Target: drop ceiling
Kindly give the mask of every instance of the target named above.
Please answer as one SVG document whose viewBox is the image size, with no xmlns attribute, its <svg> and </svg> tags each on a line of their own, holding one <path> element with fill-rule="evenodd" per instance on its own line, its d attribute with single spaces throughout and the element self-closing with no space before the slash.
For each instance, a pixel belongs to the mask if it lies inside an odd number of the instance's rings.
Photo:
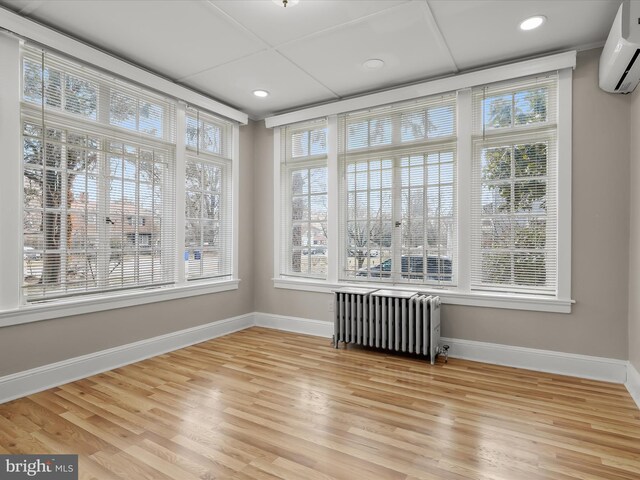
<svg viewBox="0 0 640 480">
<path fill-rule="evenodd" d="M 255 119 L 309 105 L 333 101 L 360 94 L 518 59 L 571 49 L 585 49 L 603 45 L 619 4 L 617 0 L 559 0 L 537 1 L 463 0 L 302 0 L 296 5 L 282 8 L 270 0 L 37 0 L 0 0 L 0 5 L 113 54 L 245 112 Z M 519 22 L 533 15 L 544 15 L 548 19 L 539 29 L 526 32 L 519 30 Z M 384 67 L 375 70 L 365 68 L 362 63 L 372 58 L 384 60 Z M 267 90 L 271 95 L 258 99 L 251 92 L 257 89 Z"/>
</svg>

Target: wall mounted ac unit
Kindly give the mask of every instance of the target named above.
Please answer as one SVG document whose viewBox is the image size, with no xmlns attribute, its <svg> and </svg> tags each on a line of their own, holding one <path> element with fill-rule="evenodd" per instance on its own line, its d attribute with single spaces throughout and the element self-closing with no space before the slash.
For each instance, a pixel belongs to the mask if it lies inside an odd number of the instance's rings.
<svg viewBox="0 0 640 480">
<path fill-rule="evenodd" d="M 631 93 L 640 82 L 640 0 L 625 0 L 621 4 L 614 21 L 601 56 L 599 66 L 599 87 L 605 91 L 613 93 Z"/>
</svg>

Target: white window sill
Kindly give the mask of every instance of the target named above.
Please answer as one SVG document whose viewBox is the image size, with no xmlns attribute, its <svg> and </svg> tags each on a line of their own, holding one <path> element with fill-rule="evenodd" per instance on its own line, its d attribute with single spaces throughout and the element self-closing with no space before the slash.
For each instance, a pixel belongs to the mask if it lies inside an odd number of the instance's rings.
<svg viewBox="0 0 640 480">
<path fill-rule="evenodd" d="M 195 296 L 215 293 L 238 289 L 239 279 L 214 282 L 198 283 L 160 288 L 132 291 L 105 296 L 91 296 L 47 303 L 25 305 L 15 309 L 0 311 L 0 327 L 70 316 L 164 301 Z"/>
<path fill-rule="evenodd" d="M 448 289 L 437 289 L 419 285 L 413 285 L 391 286 L 374 283 L 368 284 L 364 283 L 350 284 L 346 282 L 340 283 L 331 283 L 326 281 L 289 278 L 274 278 L 274 287 L 279 288 L 324 293 L 331 293 L 335 290 L 347 286 L 356 286 L 364 288 L 370 288 L 394 290 L 415 290 L 439 295 L 444 304 L 484 307 L 559 313 L 571 313 L 571 306 L 576 301 L 569 299 L 559 299 L 532 295 L 512 294 L 504 294 L 488 292 L 461 292 Z"/>
</svg>

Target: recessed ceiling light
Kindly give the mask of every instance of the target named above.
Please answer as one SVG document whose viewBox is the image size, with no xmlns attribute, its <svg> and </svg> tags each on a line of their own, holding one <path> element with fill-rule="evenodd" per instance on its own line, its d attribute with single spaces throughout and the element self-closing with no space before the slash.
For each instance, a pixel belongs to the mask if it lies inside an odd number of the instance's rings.
<svg viewBox="0 0 640 480">
<path fill-rule="evenodd" d="M 385 64 L 384 60 L 378 59 L 369 59 L 364 62 L 363 65 L 366 69 L 374 70 L 382 68 Z"/>
<path fill-rule="evenodd" d="M 256 97 L 260 97 L 263 98 L 268 96 L 269 94 L 269 92 L 265 90 L 254 90 L 253 93 Z"/>
<path fill-rule="evenodd" d="M 281 7 L 291 7 L 297 5 L 299 2 L 299 0 L 272 0 L 275 4 Z"/>
<path fill-rule="evenodd" d="M 537 15 L 526 19 L 520 23 L 520 29 L 526 31 L 535 29 L 539 27 L 546 21 L 546 17 L 541 15 Z"/>
</svg>

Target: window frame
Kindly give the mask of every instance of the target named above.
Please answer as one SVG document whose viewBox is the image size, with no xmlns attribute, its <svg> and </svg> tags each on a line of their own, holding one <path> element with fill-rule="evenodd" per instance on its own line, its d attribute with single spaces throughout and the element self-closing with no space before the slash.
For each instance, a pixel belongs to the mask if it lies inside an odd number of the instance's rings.
<svg viewBox="0 0 640 480">
<path fill-rule="evenodd" d="M 25 306 L 37 302 L 73 301 L 81 296 L 117 295 L 129 290 L 166 287 L 176 283 L 175 267 L 177 256 L 175 252 L 175 231 L 173 227 L 175 212 L 170 205 L 174 202 L 174 186 L 177 180 L 175 165 L 176 101 L 151 90 L 137 86 L 127 80 L 112 77 L 78 61 L 36 46 L 20 45 L 19 99 L 21 115 L 21 143 L 25 137 L 22 127 L 27 121 L 42 127 L 42 123 L 67 135 L 71 132 L 98 138 L 100 146 L 95 149 L 99 158 L 96 180 L 96 209 L 97 245 L 91 252 L 96 256 L 94 288 L 69 292 L 66 264 L 68 253 L 66 244 L 59 247 L 62 271 L 60 281 L 51 287 L 52 293 L 47 295 L 46 286 L 39 297 L 29 299 L 27 282 L 21 281 L 20 305 Z M 153 152 L 164 152 L 165 164 L 160 186 L 162 194 L 161 218 L 171 220 L 159 223 L 158 236 L 160 241 L 158 278 L 146 283 L 137 279 L 142 258 L 137 247 L 133 252 L 133 274 L 124 268 L 124 262 L 118 262 L 114 268 L 121 266 L 122 284 L 109 289 L 108 284 L 111 279 L 110 260 L 113 251 L 104 247 L 118 235 L 109 228 L 119 223 L 108 220 L 111 216 L 122 219 L 121 241 L 124 237 L 124 214 L 110 213 L 110 209 L 116 206 L 117 200 L 111 202 L 110 193 L 113 185 L 120 183 L 122 193 L 127 180 L 138 188 L 144 183 L 137 178 L 132 182 L 125 177 L 124 170 L 119 176 L 111 172 L 109 164 L 111 157 L 117 157 L 124 163 L 128 146 Z M 58 72 L 61 80 L 59 92 L 53 92 L 49 98 L 59 98 L 59 106 L 48 107 L 47 94 L 38 102 L 25 96 L 25 79 L 29 70 L 24 67 L 30 64 Z M 91 85 L 94 95 L 94 109 L 91 115 L 83 115 L 68 109 L 66 84 L 69 77 Z M 134 128 L 113 122 L 113 93 L 134 102 L 136 115 Z M 160 108 L 161 135 L 141 130 L 139 120 L 140 107 L 143 102 Z M 71 147 L 63 137 L 57 142 L 61 152 Z M 65 168 L 61 168 L 63 192 L 68 188 Z M 65 205 L 60 208 L 61 216 L 66 217 L 74 211 Z M 113 142 L 123 148 L 120 153 L 113 151 L 110 146 Z M 124 255 L 127 249 L 124 244 L 114 253 Z M 19 211 L 24 214 L 25 206 L 22 197 Z M 131 276 L 134 281 L 129 287 L 124 282 Z M 137 211 L 140 205 L 137 196 L 133 203 Z M 42 132 L 42 143 L 47 144 L 46 132 Z M 20 278 L 24 279 L 25 267 L 23 262 Z M 106 217 L 110 225 L 106 227 L 101 219 Z M 21 171 L 24 171 L 24 160 L 21 154 Z M 47 209 L 43 204 L 43 214 Z"/>
<path fill-rule="evenodd" d="M 519 131 L 517 135 L 510 138 L 495 134 L 485 140 L 477 139 L 473 141 L 473 157 L 481 155 L 482 150 L 486 149 L 506 147 L 512 151 L 516 145 L 545 143 L 549 149 L 553 148 L 557 153 L 558 142 L 555 134 L 547 130 L 530 133 Z M 476 284 L 472 283 L 472 290 L 483 291 L 526 293 L 529 289 L 531 294 L 537 291 L 542 295 L 547 295 L 544 288 L 534 286 L 526 287 L 519 287 L 509 284 L 488 283 Z M 494 181 L 495 184 L 509 184 L 512 189 L 518 182 L 517 177 L 511 176 L 502 180 Z M 483 251 L 478 245 L 472 245 L 472 255 L 475 261 L 480 261 Z M 539 177 L 525 177 L 525 181 L 536 179 L 543 179 L 548 188 L 551 175 L 547 174 Z M 516 212 L 510 212 L 503 217 L 505 218 L 523 217 L 528 215 Z M 549 203 L 557 213 L 557 198 L 550 196 Z M 474 191 L 472 186 L 472 198 L 474 202 L 479 201 L 480 192 Z M 548 222 L 545 228 L 549 229 L 557 224 L 557 216 L 552 222 Z M 554 163 L 558 164 L 556 154 L 548 155 L 554 159 Z M 483 181 L 479 178 L 478 187 L 484 185 Z M 473 175 L 481 175 L 481 171 L 474 171 Z M 474 204 L 473 209 L 480 209 L 480 205 Z M 556 169 L 556 175 L 552 175 L 557 178 L 557 165 L 553 165 Z M 480 235 L 477 231 L 473 235 Z M 556 284 L 558 280 L 556 271 Z M 513 256 L 511 262 L 513 268 Z M 546 213 L 545 222 L 547 217 Z"/>
<path fill-rule="evenodd" d="M 311 218 L 311 202 L 309 206 L 309 218 L 305 220 L 301 219 L 298 223 L 310 226 L 314 223 L 325 223 L 327 227 L 327 239 L 325 255 L 329 252 L 331 238 L 328 234 L 329 191 L 328 164 L 328 152 L 330 147 L 327 143 L 325 152 L 317 153 L 312 153 L 312 146 L 311 135 L 315 132 L 324 131 L 325 142 L 327 142 L 328 125 L 325 121 L 314 122 L 292 125 L 278 131 L 278 136 L 274 138 L 274 142 L 279 144 L 277 161 L 280 180 L 278 184 L 278 190 L 274 190 L 274 197 L 279 196 L 281 201 L 277 204 L 282 208 L 276 216 L 281 222 L 277 225 L 280 241 L 278 255 L 273 258 L 279 262 L 275 270 L 280 276 L 293 278 L 325 280 L 328 278 L 328 264 L 326 273 L 314 275 L 309 268 L 307 272 L 294 272 L 288 260 L 295 250 L 291 233 L 293 226 L 293 194 L 291 188 L 291 174 L 295 171 L 305 170 L 309 172 L 314 169 L 327 168 L 327 187 L 324 193 L 315 193 L 311 192 L 311 184 L 309 179 L 309 191 L 306 195 L 310 198 L 315 195 L 325 195 L 327 199 L 327 214 L 323 222 L 314 222 Z M 295 155 L 293 148 L 293 137 L 302 133 L 307 134 L 307 155 Z M 311 262 L 311 245 L 307 245 L 307 262 Z M 305 245 L 300 245 L 301 256 Z"/>
<path fill-rule="evenodd" d="M 315 156 L 321 158 L 313 158 L 309 157 L 305 160 L 296 161 L 284 166 L 282 170 L 283 179 L 282 183 L 287 196 L 288 201 L 284 208 L 286 212 L 284 221 L 281 226 L 283 241 L 283 245 L 288 253 L 292 254 L 295 249 L 293 243 L 292 236 L 287 234 L 293 226 L 292 223 L 292 210 L 293 212 L 291 189 L 291 174 L 296 171 L 307 171 L 310 176 L 310 171 L 316 169 L 327 168 L 326 160 L 326 156 Z M 319 279 L 326 278 L 326 275 L 319 274 L 315 275 L 311 271 L 301 272 L 288 271 L 289 264 L 283 260 L 281 267 L 281 275 L 286 276 L 306 278 L 315 278 Z M 326 217 L 324 222 L 316 222 L 310 218 L 298 221 L 308 227 L 315 223 L 327 223 Z M 327 192 L 317 193 L 312 193 L 310 188 L 308 194 L 300 194 L 310 197 L 321 195 L 327 195 Z M 306 249 L 311 250 L 311 244 L 307 245 L 302 244 L 300 247 L 302 253 Z M 309 263 L 311 254 L 309 250 L 307 255 Z M 308 209 L 311 213 L 311 204 Z"/>
<path fill-rule="evenodd" d="M 435 287 L 422 284 L 395 284 L 372 282 L 357 282 L 359 286 L 397 290 L 419 290 L 439 295 L 445 304 L 564 313 L 570 313 L 574 302 L 571 298 L 571 192 L 572 130 L 571 108 L 572 102 L 572 69 L 575 65 L 575 53 L 571 62 L 557 62 L 558 58 L 542 59 L 533 66 L 529 63 L 523 74 L 516 65 L 461 75 L 451 83 L 458 86 L 456 104 L 457 140 L 455 148 L 457 168 L 455 172 L 458 233 L 458 249 L 455 287 Z M 557 193 L 557 292 L 555 296 L 519 292 L 509 293 L 471 289 L 471 256 L 472 157 L 474 148 L 472 122 L 473 109 L 471 88 L 478 85 L 544 73 L 557 70 L 557 157 L 556 163 Z M 280 132 L 290 120 L 301 120 L 326 117 L 328 126 L 328 171 L 329 186 L 328 237 L 335 242 L 340 226 L 338 219 L 340 209 L 338 187 L 339 172 L 337 155 L 338 114 L 352 109 L 348 107 L 371 108 L 385 103 L 384 98 L 393 101 L 419 98 L 418 94 L 409 95 L 407 87 L 380 94 L 376 94 L 335 103 L 329 108 L 316 107 L 267 119 L 267 126 L 274 129 L 274 139 L 280 138 Z M 339 280 L 338 270 L 343 268 L 342 257 L 334 255 L 328 259 L 329 273 L 326 280 L 295 278 L 280 274 L 279 246 L 280 238 L 280 195 L 274 195 L 274 272 L 273 283 L 275 288 L 327 293 L 355 283 Z M 436 81 L 421 84 L 421 88 L 411 90 L 432 93 L 445 93 L 451 91 L 446 82 Z M 280 191 L 280 145 L 277 139 L 274 144 L 274 192 Z M 330 251 L 339 252 L 339 245 L 330 245 Z"/>
<path fill-rule="evenodd" d="M 456 191 L 457 133 L 456 98 L 450 91 L 442 94 L 386 106 L 378 109 L 364 110 L 339 116 L 340 168 L 340 209 L 339 216 L 340 220 L 339 281 L 356 284 L 368 283 L 379 286 L 394 285 L 410 288 L 441 288 L 454 286 L 457 281 L 457 195 Z M 442 153 L 447 151 L 452 154 L 452 217 L 454 221 L 451 239 L 450 261 L 454 264 L 451 278 L 444 282 L 428 278 L 428 259 L 432 250 L 422 243 L 421 254 L 424 269 L 422 282 L 409 274 L 411 259 L 406 260 L 408 275 L 401 273 L 407 248 L 404 244 L 403 192 L 408 189 L 403 185 L 403 160 L 416 156 L 423 156 L 422 173 L 427 174 L 429 155 Z M 359 188 L 351 191 L 348 178 L 350 165 L 367 164 L 367 172 L 370 172 L 369 163 L 391 161 L 391 186 L 385 189 L 391 193 L 391 220 L 390 244 L 387 249 L 393 264 L 400 265 L 400 270 L 394 268 L 389 277 L 371 278 L 371 269 L 367 266 L 367 279 L 358 280 L 360 275 L 348 267 L 348 235 L 345 231 L 350 221 L 349 214 L 348 195 L 366 192 L 369 199 L 371 190 L 368 174 L 366 191 Z M 452 120 L 450 124 L 452 128 L 441 135 L 430 135 L 429 124 L 430 112 L 437 111 L 451 111 Z M 405 117 L 422 113 L 424 134 L 418 138 L 404 139 Z M 351 125 L 367 124 L 367 146 L 350 146 Z M 380 121 L 385 128 L 386 142 L 372 145 L 370 124 L 374 121 Z M 424 203 L 421 218 L 425 220 L 442 219 L 440 215 L 430 216 Z M 427 200 L 428 188 L 436 185 L 422 184 L 423 196 Z M 370 213 L 367 209 L 367 225 Z M 367 255 L 368 266 L 371 257 Z M 400 221 L 403 227 L 397 228 Z M 439 190 L 442 185 L 437 183 Z"/>
<path fill-rule="evenodd" d="M 0 327 L 145 304 L 174 299 L 221 292 L 238 289 L 238 203 L 240 159 L 239 154 L 239 122 L 247 123 L 246 115 L 222 105 L 221 109 L 232 121 L 232 159 L 233 165 L 231 179 L 232 199 L 232 277 L 219 281 L 185 281 L 183 263 L 184 242 L 178 240 L 184 236 L 184 202 L 176 201 L 175 212 L 175 283 L 169 286 L 155 287 L 142 286 L 132 290 L 99 293 L 26 304 L 22 297 L 23 245 L 22 237 L 23 183 L 22 104 L 22 39 L 0 33 L 0 78 L 4 88 L 0 90 L 0 99 L 5 106 L 0 113 L 0 118 L 5 126 L 0 133 L 3 154 L 8 158 L 15 158 L 15 162 L 7 162 L 5 175 L 0 176 L 0 198 L 4 201 L 0 210 L 0 219 L 5 227 L 0 234 L 3 249 L 0 253 L 0 265 L 4 272 L 0 284 Z M 171 96 L 181 93 L 182 89 L 118 60 L 109 59 L 105 64 L 101 60 L 96 64 L 103 67 L 113 66 L 113 74 L 126 76 L 124 82 L 137 82 L 152 90 L 166 92 Z M 172 146 L 175 150 L 175 176 L 171 184 L 177 195 L 184 178 L 180 165 L 184 166 L 184 126 L 185 102 L 174 97 L 173 101 L 176 118 L 176 142 Z M 216 107 L 217 103 L 185 90 L 183 98 L 192 98 L 206 107 Z M 82 65 L 96 50 L 81 47 L 82 53 L 69 61 Z M 51 36 L 60 41 L 61 46 L 81 46 L 74 41 L 59 38 L 52 31 Z M 112 125 L 112 129 L 135 135 L 140 134 Z M 150 141 L 163 141 L 150 135 Z M 74 123 L 72 114 L 64 114 Z M 58 48 L 64 53 L 66 48 Z"/>
<path fill-rule="evenodd" d="M 194 162 L 215 167 L 219 169 L 221 173 L 221 186 L 219 194 L 221 204 L 218 221 L 222 229 L 222 225 L 226 222 L 233 223 L 233 203 L 232 193 L 227 190 L 232 189 L 233 167 L 233 163 L 231 159 L 227 159 L 209 154 L 202 154 L 198 157 L 187 151 L 185 162 Z M 185 277 L 187 282 L 217 281 L 232 278 L 233 272 L 233 265 L 229 265 L 228 273 L 223 273 L 219 275 L 203 275 L 195 277 L 190 277 L 185 271 Z M 221 234 L 219 246 L 212 250 L 220 252 L 225 252 L 229 251 L 229 255 L 224 253 L 225 260 L 230 257 L 233 250 L 230 239 Z M 205 245 L 197 245 L 192 248 L 198 248 L 204 253 L 205 249 Z M 184 255 L 192 247 L 185 246 Z M 202 190 L 202 194 L 206 194 L 207 190 Z M 197 221 L 203 221 L 202 215 Z M 186 237 L 186 228 L 182 235 Z M 185 213 L 185 225 L 186 223 L 186 211 Z"/>
</svg>

